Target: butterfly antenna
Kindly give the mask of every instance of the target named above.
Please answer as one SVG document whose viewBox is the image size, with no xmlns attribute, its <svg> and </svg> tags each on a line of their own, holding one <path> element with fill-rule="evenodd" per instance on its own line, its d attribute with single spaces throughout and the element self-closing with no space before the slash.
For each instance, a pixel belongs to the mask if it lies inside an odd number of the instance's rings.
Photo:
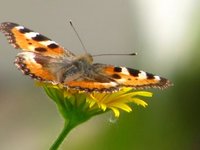
<svg viewBox="0 0 200 150">
<path fill-rule="evenodd" d="M 73 24 L 71 20 L 69 22 L 74 31 L 80 42 L 82 46 L 84 51 L 85 51 L 86 54 L 87 52 L 86 48 L 81 39 Z"/>
<path fill-rule="evenodd" d="M 116 53 L 110 54 L 102 54 L 92 55 L 93 57 L 100 56 L 114 55 L 121 55 L 119 56 L 123 55 L 130 56 L 136 55 L 138 54 L 134 52 L 132 53 L 120 54 Z"/>
</svg>

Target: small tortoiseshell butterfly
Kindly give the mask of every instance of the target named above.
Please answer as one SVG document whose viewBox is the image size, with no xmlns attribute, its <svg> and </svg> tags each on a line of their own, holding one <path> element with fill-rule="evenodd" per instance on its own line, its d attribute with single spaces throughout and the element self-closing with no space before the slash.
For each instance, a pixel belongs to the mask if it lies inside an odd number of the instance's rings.
<svg viewBox="0 0 200 150">
<path fill-rule="evenodd" d="M 159 88 L 163 89 L 171 85 L 170 81 L 162 77 L 149 73 L 139 70 L 123 67 L 116 67 L 112 65 L 103 64 L 97 63 L 93 63 L 93 59 L 91 55 L 87 53 L 82 55 L 77 56 L 68 50 L 62 47 L 58 44 L 50 39 L 40 34 L 22 26 L 14 23 L 9 22 L 5 22 L 0 25 L 0 31 L 3 32 L 8 39 L 9 43 L 15 47 L 23 50 L 23 52 L 21 52 L 17 55 L 15 61 L 15 65 L 26 75 L 28 75 L 32 78 L 44 82 L 55 84 L 61 84 L 65 87 L 71 89 L 84 90 L 82 91 L 91 92 L 95 91 L 98 92 L 113 92 L 118 90 L 122 87 L 132 87 L 133 89 L 152 88 Z"/>
</svg>

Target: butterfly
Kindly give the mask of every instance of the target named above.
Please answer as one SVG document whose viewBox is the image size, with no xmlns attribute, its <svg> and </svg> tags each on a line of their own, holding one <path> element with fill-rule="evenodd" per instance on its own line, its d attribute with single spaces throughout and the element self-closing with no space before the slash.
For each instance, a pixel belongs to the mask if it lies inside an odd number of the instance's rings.
<svg viewBox="0 0 200 150">
<path fill-rule="evenodd" d="M 28 75 L 32 78 L 41 82 L 48 83 L 56 84 L 60 84 L 67 89 L 74 89 L 87 92 L 113 92 L 117 91 L 121 88 L 126 87 L 132 87 L 133 89 L 154 88 L 166 88 L 172 84 L 168 79 L 140 70 L 124 67 L 115 66 L 106 64 L 97 63 L 93 63 L 93 58 L 91 54 L 87 53 L 80 55 L 76 55 L 70 51 L 64 48 L 54 41 L 43 35 L 37 32 L 35 32 L 23 26 L 10 22 L 5 22 L 0 24 L 0 31 L 5 34 L 10 44 L 14 46 L 14 48 L 23 50 L 17 55 L 14 63 L 23 74 Z"/>
</svg>

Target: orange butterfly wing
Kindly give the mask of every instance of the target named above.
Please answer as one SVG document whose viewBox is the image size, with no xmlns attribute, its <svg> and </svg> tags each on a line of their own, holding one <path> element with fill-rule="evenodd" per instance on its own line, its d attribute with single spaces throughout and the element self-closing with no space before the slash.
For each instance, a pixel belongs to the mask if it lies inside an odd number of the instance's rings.
<svg viewBox="0 0 200 150">
<path fill-rule="evenodd" d="M 44 56 L 36 53 L 30 52 L 22 52 L 17 55 L 15 60 L 15 64 L 18 68 L 20 70 L 24 73 L 22 74 L 28 75 L 32 78 L 40 81 L 51 82 L 55 81 L 57 80 L 55 75 L 51 70 L 48 65 L 50 62 L 52 58 L 47 57 L 49 56 Z"/>
<path fill-rule="evenodd" d="M 63 60 L 63 58 L 71 60 L 75 55 L 71 52 L 58 45 L 57 43 L 46 37 L 23 26 L 19 25 L 15 23 L 7 22 L 5 22 L 0 24 L 0 31 L 4 33 L 8 40 L 10 44 L 14 46 L 14 48 L 21 49 L 25 51 L 18 54 L 15 60 L 15 64 L 25 75 L 29 75 L 32 78 L 41 81 L 57 82 L 56 75 L 53 71 L 52 73 L 51 67 L 47 66 L 51 63 L 50 59 L 55 61 L 59 59 Z"/>
<path fill-rule="evenodd" d="M 94 68 L 94 69 L 96 73 L 92 73 L 91 72 L 89 80 L 86 75 L 86 77 L 79 78 L 78 80 L 75 80 L 64 83 L 68 87 L 91 92 L 91 91 L 110 92 L 118 90 L 123 87 L 131 87 L 134 89 L 155 88 L 160 88 L 162 89 L 172 85 L 170 81 L 162 77 L 157 76 L 146 72 L 133 69 L 124 67 L 115 67 L 111 65 L 95 64 L 93 64 Z"/>
<path fill-rule="evenodd" d="M 65 50 L 64 48 L 60 46 L 55 42 L 48 38 L 40 34 L 29 29 L 19 25 L 15 23 L 7 22 L 3 22 L 5 23 L 1 23 L 0 27 L 0 31 L 4 33 L 6 35 L 9 42 L 12 45 L 16 48 L 18 49 L 18 48 L 23 50 L 26 51 L 30 51 L 38 53 L 42 53 L 45 56 L 57 57 L 61 56 L 74 57 L 75 55 L 71 52 L 69 50 Z"/>
<path fill-rule="evenodd" d="M 136 89 L 151 88 L 162 88 L 160 89 L 166 88 L 171 85 L 170 81 L 168 79 L 149 73 L 143 71 L 130 68 L 122 67 L 106 66 L 103 70 L 105 74 L 109 76 L 118 83 L 120 87 L 132 87 Z"/>
</svg>

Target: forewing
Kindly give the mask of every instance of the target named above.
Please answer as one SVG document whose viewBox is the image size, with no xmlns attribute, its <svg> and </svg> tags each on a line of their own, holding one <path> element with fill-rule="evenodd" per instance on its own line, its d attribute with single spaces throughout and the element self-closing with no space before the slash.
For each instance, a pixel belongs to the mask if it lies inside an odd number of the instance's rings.
<svg viewBox="0 0 200 150">
<path fill-rule="evenodd" d="M 134 89 L 153 88 L 159 88 L 161 89 L 166 88 L 172 84 L 168 79 L 161 77 L 157 75 L 154 75 L 150 73 L 145 72 L 141 70 L 132 69 L 130 68 L 122 67 L 106 66 L 102 67 L 102 72 L 107 76 L 111 78 L 118 83 L 120 87 L 133 87 Z"/>
<path fill-rule="evenodd" d="M 45 56 L 58 57 L 62 56 L 71 57 L 75 56 L 73 53 L 68 50 L 65 49 L 55 42 L 48 38 L 23 26 L 17 25 L 19 24 L 9 22 L 5 22 L 0 24 L 0 31 L 4 33 L 8 40 L 11 45 L 18 49 L 18 48 L 23 50 L 26 51 L 30 51 L 38 53 L 40 53 Z"/>
<path fill-rule="evenodd" d="M 99 92 L 113 92 L 118 90 L 123 87 L 131 87 L 134 89 L 155 88 L 162 88 L 160 89 L 166 88 L 171 85 L 170 81 L 165 78 L 142 71 L 129 68 L 121 67 L 115 67 L 111 65 L 97 64 L 93 64 L 90 74 L 85 74 L 85 76 L 80 76 L 82 77 L 75 80 L 74 80 L 66 82 L 63 84 L 70 88 L 73 88 L 90 92 L 96 91 Z"/>
</svg>

